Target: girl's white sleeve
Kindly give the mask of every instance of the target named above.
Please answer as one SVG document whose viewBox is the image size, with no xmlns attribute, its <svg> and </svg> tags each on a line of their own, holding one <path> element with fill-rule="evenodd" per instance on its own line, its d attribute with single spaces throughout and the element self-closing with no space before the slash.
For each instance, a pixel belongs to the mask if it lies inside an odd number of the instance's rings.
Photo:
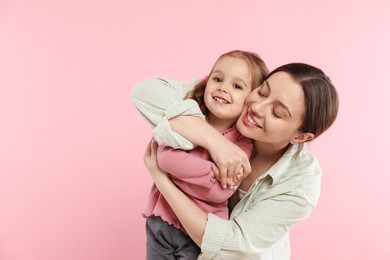
<svg viewBox="0 0 390 260">
<path fill-rule="evenodd" d="M 169 119 L 179 115 L 190 115 L 200 117 L 204 119 L 204 117 L 196 101 L 189 99 L 183 100 L 188 91 L 192 89 L 195 83 L 184 83 L 180 81 L 158 78 L 152 78 L 134 86 L 131 92 L 130 98 L 135 106 L 142 115 L 153 128 L 152 134 L 154 138 L 158 143 L 178 149 L 190 150 L 194 148 L 194 145 L 189 141 L 180 135 L 172 131 L 168 121 Z"/>
</svg>

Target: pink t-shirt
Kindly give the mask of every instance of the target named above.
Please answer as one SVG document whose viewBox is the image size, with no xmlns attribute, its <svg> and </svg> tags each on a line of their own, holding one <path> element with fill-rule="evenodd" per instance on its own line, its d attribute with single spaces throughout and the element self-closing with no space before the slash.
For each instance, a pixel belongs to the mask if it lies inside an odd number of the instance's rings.
<svg viewBox="0 0 390 260">
<path fill-rule="evenodd" d="M 227 207 L 228 199 L 235 191 L 228 189 L 223 189 L 220 184 L 214 177 L 214 170 L 216 167 L 211 158 L 207 150 L 199 146 L 192 150 L 182 150 L 160 145 L 157 154 L 160 168 L 169 173 L 173 182 L 181 190 L 201 208 L 208 213 L 213 213 L 222 218 L 228 219 L 228 209 Z M 146 209 L 143 214 L 144 217 L 158 216 L 175 227 L 185 231 L 175 214 L 155 185 L 153 185 L 150 193 Z M 249 158 L 252 150 L 252 141 L 241 135 L 235 126 L 222 133 L 226 138 L 237 145 L 246 152 Z"/>
</svg>

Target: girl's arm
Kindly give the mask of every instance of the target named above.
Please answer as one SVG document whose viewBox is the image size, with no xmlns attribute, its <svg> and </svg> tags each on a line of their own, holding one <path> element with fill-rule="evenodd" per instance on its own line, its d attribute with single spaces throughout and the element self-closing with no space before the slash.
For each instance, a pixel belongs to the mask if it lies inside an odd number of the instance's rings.
<svg viewBox="0 0 390 260">
<path fill-rule="evenodd" d="M 242 166 L 245 177 L 251 170 L 248 155 L 240 147 L 228 140 L 214 128 L 206 122 L 198 118 L 183 116 L 180 117 L 176 117 L 170 120 L 171 127 L 175 132 L 179 133 L 189 140 L 190 140 L 198 145 L 203 147 L 208 150 L 219 171 L 221 184 L 224 188 L 227 185 L 232 186 L 238 184 L 232 182 L 233 176 L 237 174 L 241 171 Z"/>
<path fill-rule="evenodd" d="M 187 149 L 193 149 L 193 144 L 201 146 L 208 150 L 220 173 L 221 185 L 225 187 L 227 183 L 227 178 L 231 179 L 234 174 L 240 172 L 242 166 L 244 173 L 249 173 L 251 169 L 248 157 L 239 147 L 227 140 L 214 128 L 204 121 L 204 117 L 195 101 L 189 99 L 183 100 L 187 92 L 191 89 L 192 85 L 182 83 L 178 81 L 155 78 L 139 84 L 134 87 L 131 94 L 131 98 L 135 106 L 154 128 L 153 135 L 157 142 L 174 148 Z M 235 183 L 229 182 L 229 186 L 233 186 Z"/>
<path fill-rule="evenodd" d="M 190 184 L 200 186 L 209 189 L 211 189 L 216 181 L 214 177 L 214 172 L 216 168 L 215 164 L 207 158 L 203 158 L 196 152 L 188 152 L 184 150 L 178 149 L 174 149 L 170 147 L 166 146 L 159 146 L 157 152 L 158 166 L 164 171 L 168 173 L 172 176 L 176 177 Z M 224 193 L 225 201 L 233 194 L 230 190 L 226 189 Z M 203 196 L 200 193 L 199 196 Z"/>
<path fill-rule="evenodd" d="M 219 172 L 215 164 L 211 159 L 209 154 L 203 149 L 199 147 L 191 151 L 187 151 L 180 149 L 176 149 L 166 146 L 159 146 L 157 152 L 158 163 L 160 168 L 164 171 L 168 172 L 169 174 L 184 180 L 189 183 L 195 184 L 207 188 L 211 188 L 216 178 L 220 183 Z M 224 134 L 224 138 L 228 139 L 243 150 L 249 158 L 252 150 L 252 140 L 241 135 L 236 128 L 234 128 Z M 234 175 L 236 184 L 237 186 L 244 175 L 240 178 Z M 226 193 L 230 196 L 230 192 Z M 201 177 L 203 178 L 196 178 Z"/>
<path fill-rule="evenodd" d="M 153 129 L 152 133 L 154 138 L 158 143 L 179 149 L 189 150 L 194 148 L 194 144 L 172 130 L 169 123 L 169 119 L 181 115 L 191 115 L 191 117 L 199 117 L 204 120 L 204 116 L 196 102 L 191 99 L 184 100 L 185 96 L 193 87 L 193 83 L 188 84 L 178 81 L 159 78 L 151 78 L 134 86 L 131 92 L 130 98 L 137 109 Z"/>
</svg>

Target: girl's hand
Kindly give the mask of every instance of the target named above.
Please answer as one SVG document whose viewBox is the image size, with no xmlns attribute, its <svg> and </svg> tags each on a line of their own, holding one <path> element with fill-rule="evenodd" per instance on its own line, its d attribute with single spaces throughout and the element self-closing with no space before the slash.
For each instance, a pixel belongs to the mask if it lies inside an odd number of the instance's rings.
<svg viewBox="0 0 390 260">
<path fill-rule="evenodd" d="M 144 154 L 144 163 L 155 183 L 158 178 L 169 178 L 168 174 L 159 167 L 157 159 L 157 152 L 158 146 L 157 142 L 152 139 L 149 143 Z"/>
<path fill-rule="evenodd" d="M 227 186 L 231 189 L 232 189 L 236 190 L 238 187 L 243 178 L 247 176 L 246 174 L 244 177 L 243 168 L 242 166 L 239 173 L 235 174 L 234 174 L 232 178 L 227 177 L 226 180 Z M 220 183 L 221 181 L 221 177 L 218 168 L 215 168 L 214 171 L 214 178 L 216 178 Z"/>
<path fill-rule="evenodd" d="M 247 154 L 240 148 L 236 145 L 224 138 L 221 138 L 219 143 L 214 144 L 213 146 L 208 149 L 211 156 L 214 162 L 217 166 L 218 170 L 215 175 L 218 180 L 220 180 L 222 187 L 227 188 L 225 187 L 234 188 L 237 184 L 238 179 L 242 179 L 242 176 L 246 176 L 251 172 L 251 168 Z"/>
<path fill-rule="evenodd" d="M 244 176 L 252 171 L 247 154 L 239 147 L 227 139 L 217 130 L 201 118 L 188 116 L 177 116 L 170 119 L 169 120 L 172 130 L 189 140 L 193 143 L 202 147 L 209 151 L 212 159 L 218 168 L 222 187 L 227 187 L 227 183 L 231 189 L 234 185 L 233 179 L 233 175 L 238 174 L 243 167 Z"/>
</svg>

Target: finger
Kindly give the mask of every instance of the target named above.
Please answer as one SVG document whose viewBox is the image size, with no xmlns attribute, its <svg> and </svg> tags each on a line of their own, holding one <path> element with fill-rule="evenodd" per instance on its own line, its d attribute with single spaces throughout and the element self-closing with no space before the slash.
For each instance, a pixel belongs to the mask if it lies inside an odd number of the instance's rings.
<svg viewBox="0 0 390 260">
<path fill-rule="evenodd" d="M 224 188 L 226 188 L 226 184 L 227 186 L 226 182 L 227 172 L 227 168 L 225 167 L 221 167 L 219 170 L 221 182 L 221 186 Z"/>
<path fill-rule="evenodd" d="M 151 149 L 151 153 L 152 155 L 156 155 L 158 147 L 158 143 L 152 138 L 150 143 Z"/>
<path fill-rule="evenodd" d="M 239 179 L 236 175 L 233 180 L 234 184 L 234 186 L 237 185 L 240 180 Z"/>
<path fill-rule="evenodd" d="M 144 164 L 147 165 L 151 158 L 151 142 L 149 142 L 144 153 L 143 158 Z"/>
<path fill-rule="evenodd" d="M 229 189 L 233 189 L 234 183 L 232 180 L 234 176 L 235 172 L 234 174 L 234 168 L 228 168 L 227 175 L 226 183 L 229 188 Z"/>
<path fill-rule="evenodd" d="M 240 170 L 239 172 L 236 176 L 237 181 L 239 181 L 243 178 L 244 172 L 243 168 L 241 165 Z"/>
<path fill-rule="evenodd" d="M 219 182 L 220 180 L 220 174 L 219 169 L 215 167 L 213 170 L 214 172 L 214 178 L 218 180 Z"/>
<path fill-rule="evenodd" d="M 242 177 L 241 175 L 237 175 L 233 177 L 235 178 L 233 180 L 235 184 L 237 184 L 241 181 Z"/>
<path fill-rule="evenodd" d="M 249 162 L 250 161 L 246 159 L 243 163 L 242 166 L 244 175 L 246 176 L 247 175 L 251 172 L 251 166 Z"/>
<path fill-rule="evenodd" d="M 233 176 L 236 176 L 240 174 L 242 167 L 241 165 L 237 165 L 234 167 L 234 171 Z"/>
<path fill-rule="evenodd" d="M 144 157 L 149 157 L 151 152 L 151 140 L 147 145 L 146 149 L 144 153 Z"/>
<path fill-rule="evenodd" d="M 227 178 L 226 180 L 227 182 L 227 187 L 228 185 L 229 189 L 233 189 L 234 187 L 235 185 L 236 187 L 235 183 L 232 178 Z"/>
</svg>

